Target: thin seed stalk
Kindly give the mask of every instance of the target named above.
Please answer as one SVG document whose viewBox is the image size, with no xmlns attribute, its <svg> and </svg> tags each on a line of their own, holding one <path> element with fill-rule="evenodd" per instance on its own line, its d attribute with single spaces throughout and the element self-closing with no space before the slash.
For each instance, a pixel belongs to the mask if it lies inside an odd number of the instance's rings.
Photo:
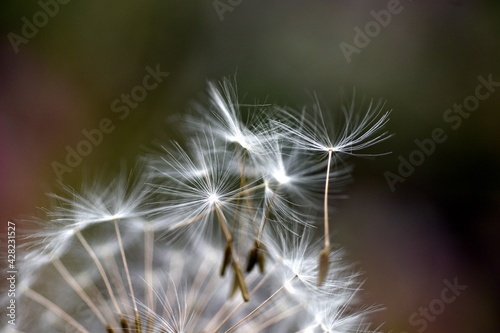
<svg viewBox="0 0 500 333">
<path fill-rule="evenodd" d="M 216 204 L 215 209 L 220 225 L 227 243 L 226 247 L 229 247 L 231 253 L 233 264 L 233 268 L 235 272 L 235 277 L 239 287 L 241 291 L 242 296 L 245 302 L 249 301 L 249 296 L 247 288 L 242 271 L 237 253 L 233 243 L 233 238 L 230 232 L 228 227 L 227 222 L 218 204 Z"/>
<path fill-rule="evenodd" d="M 135 298 L 134 291 L 132 285 L 130 274 L 126 257 L 121 236 L 120 230 L 119 228 L 117 219 L 114 219 L 114 224 L 120 251 L 122 260 L 124 267 L 130 294 L 132 301 L 134 309 L 136 326 L 137 326 L 137 329 L 141 328 L 140 318 Z"/>
<path fill-rule="evenodd" d="M 246 185 L 245 170 L 246 160 L 247 150 L 245 149 L 244 148 L 241 164 L 240 188 L 241 190 Z M 237 198 L 236 205 L 233 220 L 232 228 L 233 234 L 237 226 L 240 207 L 241 198 Z"/>
<path fill-rule="evenodd" d="M 265 215 L 264 219 L 258 234 L 257 239 L 259 246 L 261 243 L 261 238 L 266 224 L 272 207 L 273 206 L 276 195 L 276 192 L 274 192 L 272 197 L 270 201 L 269 202 Z"/>
<path fill-rule="evenodd" d="M 277 290 L 270 296 L 253 310 L 247 315 L 224 332 L 227 333 L 233 330 L 242 323 L 250 317 L 262 307 L 278 294 L 285 288 L 287 284 L 292 282 L 296 277 L 297 279 L 297 275 L 294 275 L 293 277 L 286 282 Z"/>
<path fill-rule="evenodd" d="M 260 272 L 263 273 L 265 269 L 265 259 L 264 248 L 262 244 L 261 240 L 265 226 L 269 217 L 270 212 L 276 196 L 276 192 L 275 191 L 270 200 L 265 214 L 264 219 L 258 231 L 257 236 L 254 242 L 254 246 L 250 249 L 247 261 L 246 271 L 250 272 L 256 264 L 258 264 Z"/>
<path fill-rule="evenodd" d="M 25 295 L 29 298 L 43 306 L 64 320 L 75 328 L 82 333 L 91 333 L 66 312 L 58 306 L 37 292 L 29 288 L 25 289 Z"/>
<path fill-rule="evenodd" d="M 328 150 L 328 163 L 327 168 L 325 185 L 324 202 L 324 238 L 325 242 L 323 250 L 319 253 L 319 270 L 317 284 L 322 285 L 327 275 L 329 267 L 330 243 L 329 223 L 328 202 L 329 183 L 330 175 L 331 161 L 333 150 Z"/>
<path fill-rule="evenodd" d="M 104 268 L 101 263 L 97 256 L 81 233 L 77 228 L 75 231 L 76 236 L 84 247 L 86 251 L 94 262 L 105 284 L 107 290 L 111 298 L 113 304 L 115 308 L 117 314 L 120 318 L 124 318 L 123 317 L 121 310 L 116 299 L 112 288 L 106 273 L 105 272 Z"/>
</svg>

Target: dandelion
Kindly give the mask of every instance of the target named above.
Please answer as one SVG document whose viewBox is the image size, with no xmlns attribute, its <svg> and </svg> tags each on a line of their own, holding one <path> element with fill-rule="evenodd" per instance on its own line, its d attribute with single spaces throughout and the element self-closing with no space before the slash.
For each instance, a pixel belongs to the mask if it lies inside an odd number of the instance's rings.
<svg viewBox="0 0 500 333">
<path fill-rule="evenodd" d="M 388 121 L 390 112 L 382 113 L 383 104 L 381 102 L 375 103 L 371 100 L 368 109 L 363 116 L 355 113 L 354 97 L 351 102 L 343 106 L 344 121 L 342 125 L 335 128 L 326 124 L 324 115 L 318 103 L 314 104 L 313 111 L 314 118 L 308 117 L 304 111 L 300 117 L 291 116 L 288 121 L 273 120 L 274 124 L 283 131 L 283 135 L 294 145 L 308 152 L 316 152 L 327 156 L 323 211 L 324 209 L 324 246 L 319 255 L 319 261 L 320 271 L 318 277 L 318 284 L 322 284 L 329 264 L 328 256 L 330 251 L 329 212 L 329 199 L 330 175 L 333 162 L 333 158 L 341 158 L 343 154 L 352 155 L 364 155 L 356 152 L 389 138 L 388 132 L 380 133 L 381 129 Z"/>
<path fill-rule="evenodd" d="M 355 118 L 352 105 L 344 110 L 346 123 L 340 132 L 331 133 L 319 108 L 315 112 L 316 118 L 311 120 L 306 112 L 298 116 L 275 107 L 268 113 L 262 111 L 250 122 L 243 122 L 234 87 L 226 79 L 218 90 L 215 84 L 209 84 L 210 102 L 206 122 L 187 119 L 193 134 L 184 148 L 179 142 L 165 146 L 162 153 L 144 158 L 147 167 L 138 167 L 135 172 L 121 175 L 107 184 L 92 182 L 77 190 L 65 186 L 61 195 L 50 194 L 54 207 L 45 210 L 46 217 L 36 222 L 43 228 L 29 237 L 21 259 L 18 301 L 23 313 L 15 330 L 7 326 L 1 331 L 30 332 L 130 333 L 305 332 L 309 333 L 372 332 L 366 316 L 380 308 L 361 306 L 357 300 L 362 286 L 359 270 L 349 263 L 340 249 L 330 250 L 328 226 L 328 201 L 349 179 L 350 167 L 338 164 L 340 154 L 353 154 L 386 138 L 387 134 L 376 134 L 387 121 L 387 113 L 379 117 L 379 106 L 370 109 L 365 117 Z M 314 219 L 324 213 L 325 243 L 314 237 Z M 314 155 L 319 152 L 327 156 L 326 175 L 324 163 Z M 317 265 L 318 250 L 321 264 Z M 226 276 L 229 269 L 233 279 Z"/>
</svg>

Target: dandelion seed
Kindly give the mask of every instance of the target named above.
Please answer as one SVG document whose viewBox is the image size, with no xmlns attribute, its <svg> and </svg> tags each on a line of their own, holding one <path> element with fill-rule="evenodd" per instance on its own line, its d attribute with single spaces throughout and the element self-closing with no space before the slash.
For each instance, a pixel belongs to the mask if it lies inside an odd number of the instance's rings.
<svg viewBox="0 0 500 333">
<path fill-rule="evenodd" d="M 212 136 L 209 135 L 203 138 L 197 138 L 193 144 L 193 153 L 188 153 L 177 144 L 174 145 L 175 150 L 166 150 L 167 155 L 160 160 L 153 161 L 153 178 L 160 183 L 156 186 L 158 194 L 166 198 L 164 204 L 160 204 L 157 221 L 159 225 L 169 230 L 174 230 L 193 225 L 200 229 L 199 234 L 204 235 L 210 234 L 209 227 L 214 218 L 215 208 L 217 204 L 225 213 L 230 215 L 234 212 L 238 195 L 242 190 L 251 189 L 254 184 L 250 184 L 243 189 L 239 187 L 239 172 L 228 153 L 224 151 L 217 151 L 216 146 Z"/>
<path fill-rule="evenodd" d="M 214 137 L 223 142 L 236 144 L 246 151 L 252 154 L 262 154 L 261 148 L 262 138 L 269 134 L 268 130 L 262 124 L 265 118 L 261 113 L 260 108 L 266 108 L 270 105 L 255 105 L 250 107 L 254 109 L 244 121 L 241 110 L 244 105 L 240 105 L 237 96 L 236 85 L 226 78 L 221 81 L 219 85 L 213 82 L 208 82 L 208 89 L 209 103 L 208 108 L 200 104 L 196 105 L 196 109 L 199 116 L 190 116 L 186 117 L 187 127 L 197 133 L 211 131 Z M 200 116 L 204 121 L 200 122 Z M 266 109 L 267 113 L 270 111 Z"/>
<path fill-rule="evenodd" d="M 327 155 L 327 168 L 325 180 L 324 203 L 324 247 L 319 256 L 319 267 L 318 284 L 322 285 L 329 264 L 328 255 L 330 248 L 329 215 L 328 211 L 329 203 L 329 195 L 330 171 L 334 158 L 341 158 L 339 154 L 356 155 L 364 155 L 356 152 L 389 138 L 388 132 L 379 133 L 382 127 L 387 123 L 390 112 L 382 113 L 383 104 L 379 102 L 375 104 L 372 100 L 365 114 L 361 116 L 355 114 L 355 105 L 354 97 L 349 104 L 343 107 L 344 119 L 343 126 L 333 130 L 325 121 L 325 116 L 317 102 L 313 109 L 315 118 L 312 120 L 303 114 L 299 117 L 290 116 L 290 120 L 286 121 L 273 120 L 274 124 L 283 131 L 283 135 L 295 146 L 309 152 L 318 152 Z"/>
</svg>

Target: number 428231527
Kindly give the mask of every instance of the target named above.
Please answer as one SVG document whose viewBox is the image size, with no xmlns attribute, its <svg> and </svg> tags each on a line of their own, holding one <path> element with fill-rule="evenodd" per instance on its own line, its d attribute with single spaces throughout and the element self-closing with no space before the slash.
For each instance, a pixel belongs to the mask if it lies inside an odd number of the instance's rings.
<svg viewBox="0 0 500 333">
<path fill-rule="evenodd" d="M 7 249 L 9 266 L 10 270 L 15 268 L 15 264 L 16 242 L 16 227 L 14 222 L 10 221 L 8 221 L 8 228 L 7 233 L 8 241 L 7 239 L 8 245 L 8 251 Z"/>
</svg>

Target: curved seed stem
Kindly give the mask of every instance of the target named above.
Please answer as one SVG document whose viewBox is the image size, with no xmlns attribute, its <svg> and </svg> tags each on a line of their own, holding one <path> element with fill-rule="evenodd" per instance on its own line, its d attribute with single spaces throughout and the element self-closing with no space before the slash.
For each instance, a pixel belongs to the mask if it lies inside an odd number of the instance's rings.
<svg viewBox="0 0 500 333">
<path fill-rule="evenodd" d="M 227 330 L 224 332 L 227 333 L 233 330 L 242 323 L 246 320 L 262 307 L 268 302 L 285 288 L 287 284 L 292 282 L 297 276 L 298 275 L 294 275 L 293 277 L 286 282 L 277 290 L 269 297 L 253 310 L 247 315 Z"/>
<path fill-rule="evenodd" d="M 75 233 L 82 244 L 96 265 L 110 295 L 112 302 L 119 317 L 122 318 L 122 313 L 119 307 L 109 280 L 102 265 L 100 261 L 84 237 L 81 233 L 80 230 L 76 230 Z"/>
<path fill-rule="evenodd" d="M 36 302 L 42 305 L 63 319 L 77 329 L 80 333 L 91 333 L 66 312 L 58 306 L 43 296 L 29 288 L 27 288 L 24 292 L 26 296 L 30 298 Z"/>
<path fill-rule="evenodd" d="M 135 297 L 133 289 L 129 270 L 125 254 L 122 240 L 121 235 L 119 228 L 117 219 L 114 219 L 115 232 L 116 232 L 119 247 L 124 267 L 128 285 L 129 286 L 130 296 L 131 296 L 134 309 L 135 318 L 136 328 L 138 331 L 142 331 L 141 324 Z"/>
</svg>

